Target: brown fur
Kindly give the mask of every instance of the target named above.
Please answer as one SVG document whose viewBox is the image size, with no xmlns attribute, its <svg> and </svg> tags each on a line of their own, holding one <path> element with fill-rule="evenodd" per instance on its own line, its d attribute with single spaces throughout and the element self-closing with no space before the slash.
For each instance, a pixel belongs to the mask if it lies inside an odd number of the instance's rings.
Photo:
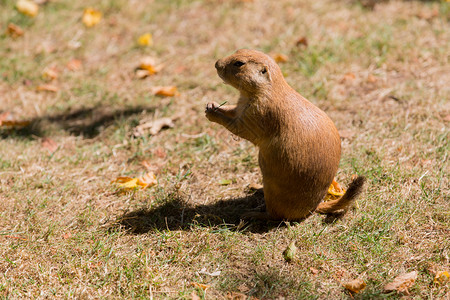
<svg viewBox="0 0 450 300">
<path fill-rule="evenodd" d="M 364 182 L 363 178 L 358 178 L 351 183 L 349 190 L 343 197 L 333 202 L 320 203 L 324 197 L 337 171 L 340 159 L 341 150 L 339 134 L 332 121 L 324 112 L 304 98 L 287 84 L 280 69 L 273 59 L 263 53 L 257 51 L 243 49 L 216 62 L 216 68 L 219 76 L 227 83 L 239 90 L 240 97 L 236 106 L 220 106 L 216 103 L 208 103 L 205 111 L 207 119 L 222 125 L 235 134 L 251 142 L 259 147 L 259 163 L 263 177 L 263 184 L 266 212 L 253 212 L 244 216 L 254 218 L 296 220 L 306 217 L 315 210 L 322 213 L 331 213 L 341 209 L 346 209 L 360 192 Z"/>
</svg>

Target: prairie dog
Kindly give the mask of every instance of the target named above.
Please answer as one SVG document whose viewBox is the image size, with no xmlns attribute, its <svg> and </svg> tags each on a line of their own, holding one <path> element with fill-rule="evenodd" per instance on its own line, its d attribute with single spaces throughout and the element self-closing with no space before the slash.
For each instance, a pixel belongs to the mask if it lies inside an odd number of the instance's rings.
<svg viewBox="0 0 450 300">
<path fill-rule="evenodd" d="M 225 127 L 234 134 L 251 142 L 259 148 L 259 164 L 263 177 L 263 188 L 265 204 L 265 211 L 247 213 L 242 217 L 249 218 L 275 220 L 298 220 L 306 217 L 315 211 L 321 213 L 332 213 L 342 209 L 347 209 L 355 198 L 361 193 L 365 178 L 358 177 L 352 181 L 345 195 L 336 200 L 321 203 L 338 169 L 341 152 L 340 136 L 334 124 L 326 114 L 291 88 L 285 80 L 279 67 L 273 59 L 260 51 L 242 49 L 229 56 L 218 60 L 215 65 L 219 77 L 239 91 L 240 95 L 237 105 L 220 106 L 215 102 L 208 103 L 205 112 L 208 119 Z"/>
</svg>

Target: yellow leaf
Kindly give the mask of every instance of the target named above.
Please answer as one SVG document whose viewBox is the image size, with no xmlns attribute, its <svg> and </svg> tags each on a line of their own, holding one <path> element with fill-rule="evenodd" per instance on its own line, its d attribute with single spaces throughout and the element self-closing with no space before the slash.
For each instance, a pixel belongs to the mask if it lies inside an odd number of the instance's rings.
<svg viewBox="0 0 450 300">
<path fill-rule="evenodd" d="M 438 271 L 435 276 L 434 281 L 434 283 L 441 284 L 443 284 L 449 281 L 450 275 L 448 271 Z"/>
<path fill-rule="evenodd" d="M 153 41 L 152 36 L 150 33 L 148 33 L 141 35 L 138 39 L 138 44 L 142 46 L 151 46 L 153 45 Z"/>
<path fill-rule="evenodd" d="M 174 96 L 178 96 L 179 94 L 179 93 L 176 86 L 155 86 L 157 87 L 152 87 L 151 90 L 152 94 L 160 96 L 169 97 Z"/>
<path fill-rule="evenodd" d="M 84 11 L 82 19 L 82 21 L 86 27 L 91 27 L 99 23 L 102 17 L 102 13 L 99 11 L 92 8 L 86 8 Z"/>
<path fill-rule="evenodd" d="M 355 293 L 358 293 L 366 287 L 366 283 L 361 279 L 358 278 L 348 282 L 341 284 L 348 290 Z"/>
<path fill-rule="evenodd" d="M 34 17 L 38 14 L 39 8 L 39 7 L 35 2 L 27 0 L 18 0 L 16 4 L 16 7 L 19 12 L 30 17 Z"/>
<path fill-rule="evenodd" d="M 119 177 L 112 181 L 112 183 L 117 183 L 119 188 L 125 191 L 128 191 L 141 188 L 142 189 L 144 189 L 153 186 L 157 184 L 156 176 L 151 172 L 150 172 L 139 178 L 125 177 Z"/>
<path fill-rule="evenodd" d="M 324 201 L 328 201 L 337 199 L 344 195 L 345 194 L 345 190 L 340 187 L 339 183 L 337 183 L 333 178 L 333 180 L 328 190 L 327 194 L 324 199 Z"/>
</svg>

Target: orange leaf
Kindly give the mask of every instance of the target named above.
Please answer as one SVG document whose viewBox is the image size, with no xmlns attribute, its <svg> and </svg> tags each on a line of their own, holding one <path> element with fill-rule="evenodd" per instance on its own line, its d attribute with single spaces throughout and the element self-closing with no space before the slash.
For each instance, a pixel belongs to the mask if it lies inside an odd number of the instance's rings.
<svg viewBox="0 0 450 300">
<path fill-rule="evenodd" d="M 306 37 L 302 37 L 300 38 L 296 41 L 296 45 L 299 46 L 303 45 L 303 46 L 307 47 L 308 45 L 308 41 Z"/>
<path fill-rule="evenodd" d="M 19 127 L 24 127 L 30 124 L 30 122 L 28 121 L 19 121 L 12 119 L 11 115 L 9 112 L 5 112 L 5 113 L 0 114 L 0 126 Z"/>
<path fill-rule="evenodd" d="M 6 32 L 6 34 L 11 36 L 15 38 L 23 35 L 24 33 L 23 29 L 16 25 L 12 23 L 9 23 Z"/>
<path fill-rule="evenodd" d="M 39 91 L 41 91 L 56 92 L 60 89 L 59 88 L 53 85 L 49 84 L 45 84 L 37 86 L 36 90 Z"/>
<path fill-rule="evenodd" d="M 157 86 L 151 88 L 151 93 L 155 95 L 167 97 L 175 96 L 179 96 L 179 93 L 176 86 Z"/>
<path fill-rule="evenodd" d="M 67 68 L 72 71 L 76 71 L 81 69 L 82 65 L 82 64 L 81 60 L 75 59 L 73 59 L 67 63 Z"/>
<path fill-rule="evenodd" d="M 204 290 L 208 289 L 211 286 L 209 285 L 203 284 L 195 282 L 193 282 L 192 281 L 191 286 L 198 288 L 200 288 Z"/>
<path fill-rule="evenodd" d="M 448 282 L 450 277 L 450 275 L 448 271 L 437 271 L 434 279 L 434 283 L 440 284 L 444 284 Z"/>
<path fill-rule="evenodd" d="M 357 278 L 359 279 L 355 279 L 349 282 L 343 283 L 342 285 L 348 290 L 355 293 L 358 293 L 366 287 L 366 283 L 361 279 Z"/>
<path fill-rule="evenodd" d="M 99 11 L 92 8 L 86 8 L 84 11 L 82 19 L 82 21 L 86 27 L 92 27 L 99 23 L 102 17 L 102 13 Z"/>
<path fill-rule="evenodd" d="M 273 55 L 274 60 L 278 63 L 283 63 L 288 61 L 289 60 L 288 56 L 280 53 L 277 53 Z"/>
<path fill-rule="evenodd" d="M 156 64 L 156 60 L 152 57 L 148 56 L 143 58 L 142 59 L 136 71 L 136 74 L 138 78 L 143 78 L 150 75 L 153 75 L 161 71 L 164 65 L 161 64 L 159 65 Z M 148 73 L 143 72 L 141 71 L 145 71 Z"/>
</svg>

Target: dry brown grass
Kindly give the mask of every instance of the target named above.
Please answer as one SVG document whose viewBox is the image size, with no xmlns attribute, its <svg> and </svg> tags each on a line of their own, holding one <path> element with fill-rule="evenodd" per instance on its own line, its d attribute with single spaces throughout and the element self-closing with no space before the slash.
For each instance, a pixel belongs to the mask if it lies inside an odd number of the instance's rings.
<svg viewBox="0 0 450 300">
<path fill-rule="evenodd" d="M 402 272 L 417 270 L 420 277 L 410 290 L 412 298 L 449 298 L 449 286 L 433 284 L 433 272 L 450 268 L 448 129 L 450 115 L 449 22 L 450 6 L 449 2 L 387 1 L 368 8 L 355 1 L 295 1 L 291 0 L 217 1 L 213 0 L 193 1 L 49 1 L 33 21 L 15 12 L 13 0 L 0 3 L 0 24 L 2 32 L 10 21 L 26 30 L 22 38 L 0 35 L 0 112 L 11 112 L 16 119 L 32 120 L 27 129 L 0 129 L 0 297 L 5 298 L 191 298 L 193 292 L 206 299 L 224 298 L 233 292 L 264 299 L 349 298 L 339 282 L 359 277 L 367 281 L 367 288 L 355 298 L 381 298 L 383 285 Z M 256 158 L 257 150 L 246 141 L 238 140 L 218 126 L 208 123 L 202 112 L 207 101 L 235 102 L 236 92 L 221 83 L 213 68 L 215 60 L 243 47 L 288 55 L 291 60 L 280 65 L 290 84 L 331 116 L 343 136 L 343 155 L 337 181 L 347 184 L 352 173 L 364 174 L 369 180 L 368 187 L 357 208 L 336 221 L 316 214 L 298 224 L 240 223 L 239 214 L 261 202 L 261 195 L 248 193 L 247 184 L 261 181 Z M 149 160 L 158 176 L 158 187 L 127 194 L 119 194 L 109 182 L 120 175 L 136 176 L 145 172 L 140 161 Z M 156 135 L 134 138 L 131 131 L 143 118 L 181 115 L 175 126 Z M 157 75 L 140 81 L 134 77 L 134 69 L 145 55 L 155 56 L 166 67 Z M 35 87 L 44 83 L 40 73 L 48 66 L 58 68 L 57 93 L 37 92 Z M 90 5 L 104 12 L 100 25 L 86 29 L 80 21 L 83 9 Z M 178 97 L 160 98 L 150 95 L 150 86 L 176 85 L 182 94 Z M 293 263 L 285 263 L 281 253 L 293 239 L 299 248 Z M 152 32 L 155 46 L 143 48 L 136 45 L 137 37 L 146 32 Z M 52 155 L 41 143 L 43 137 L 50 137 L 60 146 Z M 83 61 L 82 70 L 68 71 L 66 65 L 73 58 Z M 296 47 L 296 40 L 305 36 L 309 45 Z M 221 271 L 219 277 L 201 274 L 203 267 L 208 272 Z M 211 286 L 205 291 L 191 284 L 195 282 Z M 221 179 L 232 180 L 230 185 L 220 186 Z M 318 274 L 311 273 L 310 267 L 317 268 Z"/>
</svg>

